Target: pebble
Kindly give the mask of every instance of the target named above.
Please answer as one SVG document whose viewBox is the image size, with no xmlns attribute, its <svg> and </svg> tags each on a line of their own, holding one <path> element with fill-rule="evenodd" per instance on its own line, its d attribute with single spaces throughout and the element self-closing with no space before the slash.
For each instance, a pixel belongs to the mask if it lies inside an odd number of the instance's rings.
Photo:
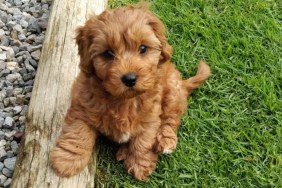
<svg viewBox="0 0 282 188">
<path fill-rule="evenodd" d="M 37 50 L 33 52 L 32 51 L 31 55 L 35 60 L 39 60 L 41 52 L 40 50 Z"/>
<path fill-rule="evenodd" d="M 13 112 L 16 116 L 18 114 L 22 111 L 22 107 L 20 106 L 16 106 L 13 108 Z"/>
<path fill-rule="evenodd" d="M 12 180 L 11 178 L 8 178 L 3 185 L 4 187 L 5 188 L 6 188 L 11 184 Z"/>
<path fill-rule="evenodd" d="M 0 149 L 4 149 L 6 144 L 6 140 L 1 140 L 0 143 Z"/>
<path fill-rule="evenodd" d="M 5 31 L 2 29 L 0 29 L 0 39 L 4 39 L 3 38 L 5 35 Z"/>
<path fill-rule="evenodd" d="M 16 62 L 7 62 L 6 67 L 6 68 L 10 70 L 14 70 L 15 68 L 19 68 L 18 63 Z"/>
<path fill-rule="evenodd" d="M 5 175 L 5 176 L 10 178 L 11 176 L 12 178 L 12 171 L 6 168 L 3 168 L 2 171 L 3 175 Z"/>
<path fill-rule="evenodd" d="M 0 149 L 0 161 L 3 161 L 7 156 L 7 151 L 6 153 L 5 149 Z"/>
<path fill-rule="evenodd" d="M 7 58 L 7 53 L 2 51 L 0 53 L 0 60 L 6 60 Z"/>
<path fill-rule="evenodd" d="M 5 119 L 2 117 L 0 117 L 0 127 L 2 127 Z"/>
<path fill-rule="evenodd" d="M 0 175 L 0 185 L 4 185 L 4 182 L 7 180 L 7 177 L 2 174 Z M 0 165 L 1 172 L 4 166 L 4 164 L 2 163 L 3 165 L 2 169 L 1 169 L 1 165 Z M 1 164 L 1 163 L 0 163 Z"/>
<path fill-rule="evenodd" d="M 7 128 L 11 128 L 12 127 L 14 123 L 14 119 L 11 117 L 6 117 L 4 122 L 3 127 Z"/>
<path fill-rule="evenodd" d="M 8 82 L 13 82 L 18 79 L 18 75 L 14 74 L 10 74 L 6 76 L 6 80 L 10 81 Z"/>
<path fill-rule="evenodd" d="M 14 130 L 12 131 L 7 132 L 3 135 L 5 135 L 5 137 L 10 138 L 16 134 L 16 131 Z"/>
<path fill-rule="evenodd" d="M 8 158 L 4 160 L 4 164 L 6 168 L 12 171 L 14 170 L 16 161 L 16 157 L 11 157 L 13 158 Z"/>
</svg>

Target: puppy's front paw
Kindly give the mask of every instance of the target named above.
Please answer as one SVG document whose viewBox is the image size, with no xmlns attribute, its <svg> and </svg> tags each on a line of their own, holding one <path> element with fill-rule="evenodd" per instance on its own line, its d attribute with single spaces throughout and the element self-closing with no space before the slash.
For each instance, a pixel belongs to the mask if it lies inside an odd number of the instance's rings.
<svg viewBox="0 0 282 188">
<path fill-rule="evenodd" d="M 129 150 L 127 145 L 124 145 L 120 146 L 120 147 L 118 151 L 117 150 L 116 157 L 117 161 L 122 161 L 126 159 L 128 154 L 128 152 Z"/>
<path fill-rule="evenodd" d="M 63 177 L 68 177 L 73 176 L 77 174 L 84 169 L 87 164 L 89 160 L 90 156 L 89 152 L 86 152 L 82 153 L 79 151 L 74 150 L 73 146 L 68 147 L 64 147 L 56 146 L 53 150 L 50 155 L 51 166 L 57 175 Z"/>
<path fill-rule="evenodd" d="M 158 131 L 157 139 L 155 145 L 155 150 L 157 153 L 168 154 L 172 153 L 176 148 L 177 142 L 177 138 L 176 134 L 172 129 L 170 126 L 163 126 L 159 132 Z"/>
<path fill-rule="evenodd" d="M 152 156 L 154 157 L 150 160 L 151 159 L 141 159 L 135 158 L 132 156 L 131 156 L 126 159 L 125 158 L 124 164 L 128 172 L 128 173 L 133 174 L 133 175 L 137 180 L 142 181 L 146 181 L 151 173 L 155 170 L 156 166 L 156 164 L 157 156 Z"/>
</svg>

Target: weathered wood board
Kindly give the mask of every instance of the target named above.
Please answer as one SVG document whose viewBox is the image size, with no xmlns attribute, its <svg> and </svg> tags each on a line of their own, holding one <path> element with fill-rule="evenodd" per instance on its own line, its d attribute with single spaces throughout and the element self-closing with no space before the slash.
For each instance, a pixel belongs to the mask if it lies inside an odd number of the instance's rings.
<svg viewBox="0 0 282 188">
<path fill-rule="evenodd" d="M 45 41 L 43 46 L 35 81 L 34 85 L 25 127 L 25 137 L 22 141 L 18 156 L 12 183 L 10 187 L 25 188 L 37 188 L 54 187 L 75 188 L 94 187 L 95 163 L 95 153 L 92 157 L 87 168 L 83 172 L 76 176 L 69 178 L 61 178 L 55 175 L 50 167 L 49 158 L 50 151 L 54 146 L 55 140 L 59 135 L 66 111 L 70 104 L 70 92 L 72 84 L 79 70 L 78 67 L 79 59 L 76 45 L 75 44 L 75 29 L 83 24 L 90 14 L 100 14 L 105 8 L 108 0 L 54 0 L 46 34 Z"/>
</svg>

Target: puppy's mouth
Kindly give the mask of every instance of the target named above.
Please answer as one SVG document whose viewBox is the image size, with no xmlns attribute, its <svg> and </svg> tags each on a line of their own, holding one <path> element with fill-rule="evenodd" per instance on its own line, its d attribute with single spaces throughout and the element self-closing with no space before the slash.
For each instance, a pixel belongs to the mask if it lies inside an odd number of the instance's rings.
<svg viewBox="0 0 282 188">
<path fill-rule="evenodd" d="M 142 91 L 138 90 L 133 87 L 129 87 L 129 89 L 128 87 L 124 93 L 123 91 L 122 97 L 127 99 L 132 98 L 133 98 L 144 93 L 144 91 Z"/>
</svg>

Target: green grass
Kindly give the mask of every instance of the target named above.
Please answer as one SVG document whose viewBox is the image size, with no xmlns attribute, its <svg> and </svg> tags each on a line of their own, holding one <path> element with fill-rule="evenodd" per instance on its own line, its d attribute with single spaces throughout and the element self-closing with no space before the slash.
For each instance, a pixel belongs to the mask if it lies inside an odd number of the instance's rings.
<svg viewBox="0 0 282 188">
<path fill-rule="evenodd" d="M 173 61 L 186 79 L 195 73 L 197 64 L 200 59 L 205 59 L 212 69 L 212 75 L 208 82 L 195 92 L 189 99 L 189 109 L 184 117 L 178 133 L 179 141 L 176 152 L 166 156 L 161 156 L 156 169 L 147 183 L 136 182 L 124 169 L 122 163 L 115 161 L 115 152 L 117 147 L 102 140 L 100 141 L 96 183 L 98 187 L 237 187 L 282 187 L 282 0 L 157 0 L 153 0 L 151 10 L 158 15 L 166 25 L 169 43 L 174 47 Z M 117 7 L 136 1 L 124 0 L 113 0 L 109 6 Z"/>
</svg>

